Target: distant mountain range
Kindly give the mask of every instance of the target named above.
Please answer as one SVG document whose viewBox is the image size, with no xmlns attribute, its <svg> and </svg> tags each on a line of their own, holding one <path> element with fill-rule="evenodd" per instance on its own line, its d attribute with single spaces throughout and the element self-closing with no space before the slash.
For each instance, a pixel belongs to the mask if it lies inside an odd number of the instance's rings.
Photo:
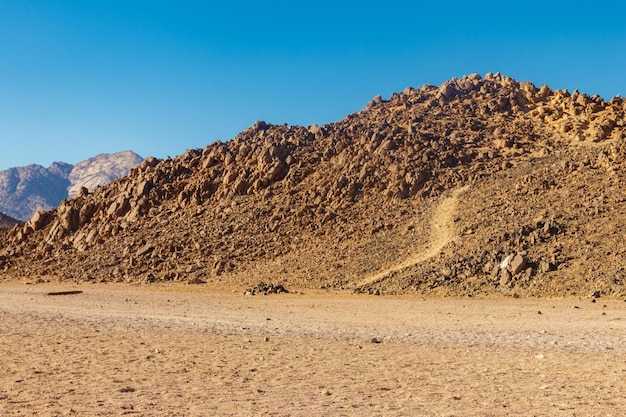
<svg viewBox="0 0 626 417">
<path fill-rule="evenodd" d="M 55 162 L 47 168 L 36 164 L 20 167 L 10 168 L 0 172 L 0 212 L 15 219 L 24 221 L 29 219 L 39 207 L 49 209 L 57 206 L 66 198 L 75 196 L 78 190 L 83 187 L 91 190 L 128 174 L 131 169 L 141 163 L 143 158 L 130 150 L 111 154 L 102 154 L 73 165 L 62 162 Z"/>
<path fill-rule="evenodd" d="M 9 228 L 15 226 L 15 225 L 21 223 L 16 219 L 14 219 L 1 213 L 0 214 L 0 229 L 3 228 Z"/>
</svg>

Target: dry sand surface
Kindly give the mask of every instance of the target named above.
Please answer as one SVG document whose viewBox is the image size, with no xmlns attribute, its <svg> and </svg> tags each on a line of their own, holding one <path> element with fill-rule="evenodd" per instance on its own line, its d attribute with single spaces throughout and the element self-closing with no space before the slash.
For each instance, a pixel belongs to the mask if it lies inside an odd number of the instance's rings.
<svg viewBox="0 0 626 417">
<path fill-rule="evenodd" d="M 552 300 L 488 299 L 424 299 L 417 297 L 381 297 L 323 293 L 251 296 L 194 288 L 166 288 L 101 285 L 0 284 L 0 415 L 165 416 L 513 416 L 626 416 L 626 302 L 582 299 Z M 81 290 L 81 294 L 50 296 L 47 292 Z"/>
</svg>

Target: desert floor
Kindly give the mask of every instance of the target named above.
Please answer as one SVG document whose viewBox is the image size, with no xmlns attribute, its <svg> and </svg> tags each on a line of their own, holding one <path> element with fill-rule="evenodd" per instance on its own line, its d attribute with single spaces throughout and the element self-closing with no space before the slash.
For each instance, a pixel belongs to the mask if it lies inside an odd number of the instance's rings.
<svg viewBox="0 0 626 417">
<path fill-rule="evenodd" d="M 258 416 L 626 416 L 626 303 L 621 300 L 587 299 L 541 300 L 460 298 L 382 297 L 312 292 L 282 295 L 246 296 L 190 286 L 175 288 L 90 284 L 79 285 L 1 283 L 0 288 L 0 415 L 85 416 Z M 46 295 L 54 291 L 83 290 L 75 295 Z"/>
</svg>

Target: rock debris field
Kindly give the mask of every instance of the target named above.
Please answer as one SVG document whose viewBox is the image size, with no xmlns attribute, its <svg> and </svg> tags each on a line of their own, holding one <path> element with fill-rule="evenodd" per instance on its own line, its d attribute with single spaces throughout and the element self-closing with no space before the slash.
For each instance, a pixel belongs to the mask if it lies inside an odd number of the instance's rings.
<svg viewBox="0 0 626 417">
<path fill-rule="evenodd" d="M 607 102 L 600 97 L 521 82 L 500 74 L 470 75 L 435 86 L 411 87 L 386 99 L 377 96 L 363 109 L 329 125 L 293 126 L 257 122 L 229 141 L 215 143 L 166 160 L 148 158 L 125 177 L 92 191 L 82 189 L 55 209 L 36 213 L 28 222 L 0 232 L 0 276 L 4 279 L 36 279 L 68 282 L 185 283 L 242 290 L 262 282 L 289 287 L 387 294 L 537 296 L 541 297 L 598 295 L 626 299 L 624 265 L 626 200 L 624 179 L 626 101 L 618 96 Z"/>
</svg>

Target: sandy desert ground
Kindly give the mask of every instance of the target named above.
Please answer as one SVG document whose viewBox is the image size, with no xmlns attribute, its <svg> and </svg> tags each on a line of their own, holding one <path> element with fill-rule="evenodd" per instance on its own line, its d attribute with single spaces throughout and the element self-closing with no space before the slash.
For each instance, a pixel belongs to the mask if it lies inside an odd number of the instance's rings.
<svg viewBox="0 0 626 417">
<path fill-rule="evenodd" d="M 382 297 L 312 292 L 265 296 L 246 296 L 190 286 L 174 288 L 109 285 L 75 285 L 0 283 L 0 415 L 83 416 L 314 416 L 626 416 L 626 304 L 622 300 L 584 299 L 537 300 L 460 298 L 456 299 L 425 299 L 418 297 Z M 48 292 L 78 290 L 81 294 L 50 296 Z"/>
</svg>

